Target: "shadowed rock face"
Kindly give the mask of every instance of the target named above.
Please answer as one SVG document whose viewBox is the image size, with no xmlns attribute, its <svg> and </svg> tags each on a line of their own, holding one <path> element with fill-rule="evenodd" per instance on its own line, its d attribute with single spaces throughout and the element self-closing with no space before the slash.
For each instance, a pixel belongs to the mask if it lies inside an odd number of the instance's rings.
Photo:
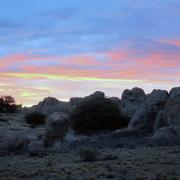
<svg viewBox="0 0 180 180">
<path fill-rule="evenodd" d="M 129 118 L 133 118 L 132 117 L 136 111 L 140 108 L 140 106 L 145 100 L 145 93 L 142 89 L 138 88 L 134 88 L 131 90 L 125 90 L 122 95 L 121 104 L 120 109 L 121 107 L 121 113 L 125 115 L 123 116 L 128 116 Z"/>
<path fill-rule="evenodd" d="M 42 112 L 43 113 L 47 115 L 51 114 L 55 112 L 61 112 L 68 113 L 70 110 L 71 106 L 69 102 L 62 102 L 56 99 L 57 98 L 50 97 L 48 97 L 46 98 L 36 106 L 34 107 L 34 111 Z"/>
<path fill-rule="evenodd" d="M 72 97 L 71 99 L 70 97 L 70 102 L 71 106 L 75 106 L 79 104 L 83 98 L 79 97 Z"/>
<path fill-rule="evenodd" d="M 145 102 L 143 103 L 133 116 L 128 126 L 128 129 L 136 129 L 148 131 L 152 131 L 154 126 L 154 125 L 158 112 L 164 108 L 164 106 L 168 99 L 168 92 L 163 90 L 153 90 L 151 94 L 147 95 Z"/>
<path fill-rule="evenodd" d="M 66 113 L 61 113 L 58 112 L 54 113 L 49 117 L 48 122 L 43 139 L 44 143 L 48 146 L 53 145 L 55 141 L 59 140 L 60 141 L 64 139 L 68 131 L 70 123 L 68 115 L 64 114 Z"/>
<path fill-rule="evenodd" d="M 180 136 L 180 87 L 178 88 L 179 87 L 175 88 L 174 88 L 170 91 L 168 100 L 165 106 L 164 110 L 159 112 L 157 118 L 156 117 L 156 122 L 154 126 L 154 130 L 168 126 L 174 130 L 174 133 L 176 133 L 176 135 Z"/>
</svg>

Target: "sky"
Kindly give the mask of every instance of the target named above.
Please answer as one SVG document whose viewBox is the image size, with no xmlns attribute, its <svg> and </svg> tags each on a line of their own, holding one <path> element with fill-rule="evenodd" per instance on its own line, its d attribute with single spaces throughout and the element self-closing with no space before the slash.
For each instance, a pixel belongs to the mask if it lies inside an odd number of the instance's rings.
<svg viewBox="0 0 180 180">
<path fill-rule="evenodd" d="M 154 1 L 146 0 L 25 0 L 0 0 L 0 95 L 11 95 L 16 99 L 17 103 L 21 103 L 26 106 L 36 104 L 44 98 L 50 96 L 66 101 L 71 97 L 82 97 L 90 94 L 97 90 L 105 92 L 107 96 L 116 96 L 120 97 L 124 89 L 130 89 L 134 87 L 139 87 L 144 89 L 147 94 L 154 89 L 164 89 L 169 90 L 175 86 L 179 86 L 180 82 L 180 0 L 158 0 Z"/>
</svg>

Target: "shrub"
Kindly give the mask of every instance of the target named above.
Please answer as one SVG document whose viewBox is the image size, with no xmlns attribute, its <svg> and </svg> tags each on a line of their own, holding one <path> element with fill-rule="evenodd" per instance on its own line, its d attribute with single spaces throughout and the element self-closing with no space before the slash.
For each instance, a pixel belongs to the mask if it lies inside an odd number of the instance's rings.
<svg viewBox="0 0 180 180">
<path fill-rule="evenodd" d="M 21 107 L 20 105 L 16 105 L 15 99 L 11 96 L 0 96 L 0 113 L 7 113 L 5 112 L 11 113 L 15 112 L 17 109 Z"/>
<path fill-rule="evenodd" d="M 101 159 L 104 160 L 117 160 L 118 158 L 118 156 L 113 154 L 105 154 L 103 158 Z"/>
<path fill-rule="evenodd" d="M 70 114 L 70 118 L 72 122 L 72 127 L 76 133 L 79 133 L 86 134 L 100 131 L 109 130 L 113 130 L 125 127 L 127 126 L 127 122 L 125 118 L 121 116 L 120 111 L 118 104 L 107 98 L 100 96 L 94 96 L 92 95 L 85 98 L 74 108 Z"/>
<path fill-rule="evenodd" d="M 42 114 L 44 113 L 38 112 L 33 112 L 28 114 L 25 116 L 25 118 L 26 122 L 32 126 L 33 127 L 34 127 L 45 124 L 46 122 L 46 115 Z"/>
<path fill-rule="evenodd" d="M 79 151 L 79 155 L 82 161 L 90 162 L 91 161 L 97 161 L 98 160 L 98 156 L 100 155 L 99 151 L 98 151 L 94 149 L 88 149 L 84 148 Z"/>
</svg>

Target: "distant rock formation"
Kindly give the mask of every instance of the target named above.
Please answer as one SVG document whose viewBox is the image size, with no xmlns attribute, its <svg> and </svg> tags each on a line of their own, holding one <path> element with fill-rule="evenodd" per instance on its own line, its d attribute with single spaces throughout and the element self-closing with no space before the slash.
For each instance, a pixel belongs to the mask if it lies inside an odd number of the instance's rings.
<svg viewBox="0 0 180 180">
<path fill-rule="evenodd" d="M 121 112 L 124 116 L 128 116 L 129 118 L 133 118 L 132 117 L 137 110 L 139 110 L 139 109 L 141 105 L 145 100 L 146 94 L 145 96 L 145 92 L 141 89 L 136 87 L 131 90 L 126 89 L 122 94 L 121 103 L 121 107 L 120 105 L 121 111 Z"/>
<path fill-rule="evenodd" d="M 128 126 L 128 129 L 137 129 L 145 131 L 152 131 L 154 126 L 157 115 L 159 111 L 163 109 L 168 99 L 168 92 L 164 90 L 153 90 L 151 94 L 147 95 L 145 102 L 140 106 L 133 116 Z"/>
<path fill-rule="evenodd" d="M 180 87 L 178 87 L 172 89 L 169 94 L 169 97 L 166 104 L 164 109 L 158 113 L 158 115 L 155 121 L 155 123 L 154 127 L 155 131 L 154 138 L 164 137 L 166 139 L 169 137 L 180 137 Z"/>
<path fill-rule="evenodd" d="M 47 115 L 49 115 L 55 112 L 61 112 L 68 113 L 70 110 L 71 106 L 69 102 L 64 102 L 60 101 L 55 98 L 51 97 L 48 97 L 46 98 L 41 102 L 37 105 L 33 107 L 33 110 L 36 111 L 43 113 Z"/>
<path fill-rule="evenodd" d="M 74 97 L 70 98 L 70 104 L 71 106 L 75 106 L 79 104 L 83 98 L 79 97 Z"/>
</svg>

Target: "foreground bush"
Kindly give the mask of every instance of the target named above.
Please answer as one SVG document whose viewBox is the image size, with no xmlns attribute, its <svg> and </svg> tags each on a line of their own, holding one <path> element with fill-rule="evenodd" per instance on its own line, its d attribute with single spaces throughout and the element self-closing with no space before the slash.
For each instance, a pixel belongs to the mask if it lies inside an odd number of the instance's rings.
<svg viewBox="0 0 180 180">
<path fill-rule="evenodd" d="M 125 127 L 127 126 L 127 122 L 125 118 L 121 116 L 120 111 L 118 104 L 109 99 L 104 97 L 101 93 L 96 94 L 96 93 L 92 95 L 85 98 L 74 108 L 70 114 L 70 117 L 72 121 L 72 127 L 76 133 L 80 133 L 85 134 L 101 131 L 108 130 L 113 130 Z"/>
<path fill-rule="evenodd" d="M 20 105 L 16 105 L 15 99 L 11 96 L 0 96 L 0 113 L 12 113 L 16 111 L 17 109 L 21 107 Z"/>
<path fill-rule="evenodd" d="M 26 122 L 32 126 L 33 127 L 34 127 L 45 124 L 46 122 L 46 115 L 42 114 L 44 113 L 38 112 L 33 112 L 28 114 L 25 116 L 25 118 Z"/>
<path fill-rule="evenodd" d="M 84 148 L 79 151 L 79 155 L 82 161 L 89 162 L 93 161 L 97 161 L 99 156 L 100 156 L 100 155 L 99 151 L 98 151 L 94 149 L 88 149 Z"/>
</svg>

